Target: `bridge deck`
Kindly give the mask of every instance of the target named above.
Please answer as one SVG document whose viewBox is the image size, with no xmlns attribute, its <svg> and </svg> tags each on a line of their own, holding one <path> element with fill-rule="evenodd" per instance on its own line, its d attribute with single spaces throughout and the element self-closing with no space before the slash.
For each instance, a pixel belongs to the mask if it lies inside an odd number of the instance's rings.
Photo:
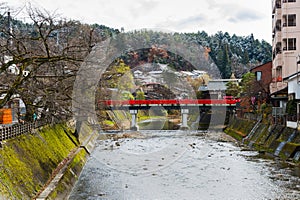
<svg viewBox="0 0 300 200">
<path fill-rule="evenodd" d="M 101 100 L 98 102 L 100 106 L 104 107 L 103 106 L 107 109 L 148 109 L 152 107 L 163 107 L 167 109 L 174 109 L 190 107 L 209 107 L 213 106 L 230 107 L 235 107 L 238 102 L 241 100 L 237 99 L 160 99 L 158 100 Z"/>
</svg>

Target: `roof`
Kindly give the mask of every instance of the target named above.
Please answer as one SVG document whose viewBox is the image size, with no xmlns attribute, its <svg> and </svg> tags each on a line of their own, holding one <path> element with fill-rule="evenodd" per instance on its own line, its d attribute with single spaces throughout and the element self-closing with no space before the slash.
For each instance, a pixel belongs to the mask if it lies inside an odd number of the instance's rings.
<svg viewBox="0 0 300 200">
<path fill-rule="evenodd" d="M 283 79 L 283 80 L 287 80 L 292 79 L 298 75 L 299 73 L 300 75 L 300 72 L 295 72 L 297 73 L 291 74 L 291 75 L 284 78 Z"/>
<path fill-rule="evenodd" d="M 207 86 L 208 90 L 225 90 L 227 89 L 226 84 L 226 82 L 213 82 L 209 81 Z"/>
<path fill-rule="evenodd" d="M 160 71 L 150 71 L 149 74 L 162 74 L 163 71 L 159 70 Z"/>
<path fill-rule="evenodd" d="M 250 69 L 250 71 L 251 71 L 262 66 L 267 64 L 272 63 L 272 61 L 268 61 L 270 62 L 267 62 L 263 64 L 256 66 Z"/>
<path fill-rule="evenodd" d="M 286 87 L 273 93 L 270 95 L 275 95 L 284 94 L 288 94 L 288 87 Z M 272 98 L 274 98 L 273 96 Z M 282 97 L 281 96 L 281 98 L 282 98 Z"/>
<path fill-rule="evenodd" d="M 204 85 L 200 85 L 198 89 L 200 91 L 208 91 L 208 86 Z"/>
<path fill-rule="evenodd" d="M 231 81 L 234 82 L 239 82 L 242 80 L 240 79 L 211 79 L 213 80 L 209 80 L 209 82 L 225 82 L 226 83 Z"/>
<path fill-rule="evenodd" d="M 139 70 L 137 70 L 132 73 L 136 73 L 143 74 L 143 72 Z"/>
<path fill-rule="evenodd" d="M 191 76 L 196 75 L 194 73 L 187 71 L 181 71 L 182 74 L 185 74 Z"/>
</svg>

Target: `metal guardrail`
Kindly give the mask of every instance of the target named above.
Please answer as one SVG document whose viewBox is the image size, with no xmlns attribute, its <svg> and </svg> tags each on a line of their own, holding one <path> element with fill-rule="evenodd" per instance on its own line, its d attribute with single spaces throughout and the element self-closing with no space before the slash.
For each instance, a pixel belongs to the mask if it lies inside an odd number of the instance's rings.
<svg viewBox="0 0 300 200">
<path fill-rule="evenodd" d="M 36 121 L 36 122 L 21 124 L 16 124 L 9 126 L 0 128 L 0 142 L 9 139 L 14 138 L 23 134 L 29 133 L 30 132 L 34 129 L 38 128 L 47 124 L 47 122 L 45 121 Z"/>
<path fill-rule="evenodd" d="M 284 116 L 285 114 L 285 110 L 281 107 L 273 107 L 272 110 L 272 116 Z"/>
</svg>

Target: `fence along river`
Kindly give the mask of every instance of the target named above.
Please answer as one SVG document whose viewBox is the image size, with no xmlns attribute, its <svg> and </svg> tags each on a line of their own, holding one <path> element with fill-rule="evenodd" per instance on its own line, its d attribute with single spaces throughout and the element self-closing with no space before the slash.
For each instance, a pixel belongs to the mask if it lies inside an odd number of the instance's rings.
<svg viewBox="0 0 300 200">
<path fill-rule="evenodd" d="M 300 199 L 299 168 L 282 164 L 275 160 L 262 158 L 257 151 L 249 151 L 228 140 L 224 133 L 214 132 L 203 133 L 180 131 L 145 130 L 133 138 L 126 138 L 98 140 L 95 148 L 81 174 L 69 197 L 70 200 L 93 199 L 141 199 L 145 200 L 162 199 L 250 199 Z"/>
</svg>

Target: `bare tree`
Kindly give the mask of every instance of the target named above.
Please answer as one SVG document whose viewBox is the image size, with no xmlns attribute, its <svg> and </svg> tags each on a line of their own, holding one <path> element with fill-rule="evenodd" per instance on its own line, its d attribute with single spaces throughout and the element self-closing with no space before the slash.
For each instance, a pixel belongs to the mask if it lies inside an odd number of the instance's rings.
<svg viewBox="0 0 300 200">
<path fill-rule="evenodd" d="M 40 111 L 45 119 L 60 120 L 68 117 L 72 114 L 70 109 L 72 88 L 76 73 L 82 61 L 91 50 L 94 44 L 103 39 L 103 35 L 99 34 L 95 31 L 95 27 L 75 21 L 64 19 L 54 13 L 52 14 L 45 10 L 34 8 L 29 5 L 27 11 L 31 23 L 26 23 L 13 19 L 9 16 L 0 15 L 2 23 L 0 39 L 0 54 L 1 58 L 0 69 L 0 91 L 4 98 L 0 99 L 0 108 L 7 104 L 15 94 L 20 95 L 27 107 L 27 119 L 31 118 L 34 112 Z"/>
</svg>

